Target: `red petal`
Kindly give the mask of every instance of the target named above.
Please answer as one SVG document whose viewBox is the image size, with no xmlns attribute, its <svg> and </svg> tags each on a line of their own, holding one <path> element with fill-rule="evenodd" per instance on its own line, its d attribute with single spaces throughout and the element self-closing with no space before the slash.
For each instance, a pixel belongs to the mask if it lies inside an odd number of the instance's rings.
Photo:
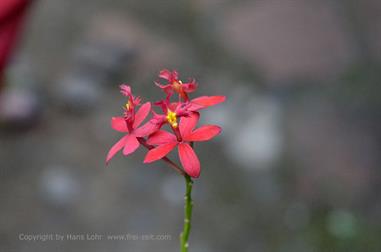
<svg viewBox="0 0 381 252">
<path fill-rule="evenodd" d="M 190 135 L 184 137 L 184 140 L 189 141 L 207 141 L 220 134 L 221 130 L 221 128 L 217 126 L 213 125 L 206 125 L 197 129 L 191 133 L 190 134 Z"/>
<path fill-rule="evenodd" d="M 151 103 L 149 102 L 145 103 L 139 108 L 139 109 L 135 115 L 135 119 L 133 124 L 133 128 L 135 128 L 139 126 L 142 123 L 149 113 L 151 108 Z"/>
<path fill-rule="evenodd" d="M 195 112 L 196 113 L 192 113 L 188 116 L 181 117 L 180 121 L 180 125 L 179 128 L 182 136 L 185 137 L 191 133 L 191 132 L 195 127 L 196 126 L 199 119 L 199 114 Z"/>
<path fill-rule="evenodd" d="M 181 104 L 178 102 L 173 102 L 169 104 L 168 107 L 171 111 L 176 111 L 177 107 Z"/>
<path fill-rule="evenodd" d="M 119 117 L 112 117 L 111 124 L 112 128 L 117 131 L 124 132 L 128 132 L 128 130 L 126 122 L 124 119 L 125 118 Z"/>
<path fill-rule="evenodd" d="M 172 71 L 172 75 L 171 78 L 172 76 L 172 81 L 177 80 L 179 79 L 179 75 L 177 71 L 175 70 Z"/>
<path fill-rule="evenodd" d="M 106 164 L 111 160 L 113 156 L 125 146 L 126 140 L 127 139 L 129 135 L 125 135 L 127 136 L 122 137 L 119 141 L 112 146 L 107 155 L 106 162 Z"/>
<path fill-rule="evenodd" d="M 145 158 L 144 163 L 150 163 L 154 161 L 158 160 L 166 156 L 178 143 L 177 140 L 176 142 L 172 142 L 161 145 L 155 148 L 150 150 L 147 154 Z"/>
<path fill-rule="evenodd" d="M 172 74 L 169 70 L 165 69 L 163 70 L 161 70 L 159 74 L 159 77 L 163 79 L 165 79 L 169 81 L 171 78 Z"/>
<path fill-rule="evenodd" d="M 123 84 L 121 85 L 120 86 L 120 92 L 125 96 L 130 96 L 132 95 L 131 88 L 129 85 Z"/>
<path fill-rule="evenodd" d="M 147 141 L 148 144 L 153 145 L 161 145 L 169 142 L 173 142 L 176 141 L 176 136 L 168 132 L 163 130 L 159 130 L 150 136 L 149 137 Z"/>
<path fill-rule="evenodd" d="M 128 137 L 126 139 L 125 145 L 123 150 L 123 154 L 126 155 L 128 155 L 132 153 L 138 148 L 140 144 L 137 139 L 135 135 L 128 135 Z"/>
<path fill-rule="evenodd" d="M 200 163 L 198 158 L 196 154 L 190 145 L 186 143 L 180 143 L 178 147 L 178 151 L 181 163 L 184 168 L 185 172 L 190 176 L 194 178 L 198 178 L 200 174 Z"/>
<path fill-rule="evenodd" d="M 204 96 L 193 99 L 191 102 L 193 104 L 188 109 L 191 111 L 195 111 L 211 106 L 224 102 L 226 98 L 225 96 Z"/>
<path fill-rule="evenodd" d="M 188 83 L 184 83 L 182 86 L 183 90 L 188 93 L 192 92 L 196 90 L 198 85 L 197 84 L 194 80 Z"/>
<path fill-rule="evenodd" d="M 161 125 L 161 124 L 150 121 L 144 124 L 144 125 L 133 131 L 136 136 L 139 137 L 144 137 L 149 135 L 155 132 L 160 129 Z"/>
<path fill-rule="evenodd" d="M 169 84 L 165 85 L 161 85 L 160 83 L 155 81 L 155 83 L 154 81 L 155 85 L 162 89 L 165 89 L 170 88 L 171 85 Z"/>
</svg>

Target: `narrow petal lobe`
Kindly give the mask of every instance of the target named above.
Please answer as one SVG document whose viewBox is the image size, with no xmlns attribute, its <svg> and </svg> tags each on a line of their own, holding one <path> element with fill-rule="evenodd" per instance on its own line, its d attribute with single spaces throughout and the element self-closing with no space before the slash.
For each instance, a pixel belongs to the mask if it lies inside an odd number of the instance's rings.
<svg viewBox="0 0 381 252">
<path fill-rule="evenodd" d="M 171 78 L 172 73 L 168 70 L 166 69 L 162 70 L 161 70 L 159 74 L 160 79 L 161 78 L 169 81 Z"/>
<path fill-rule="evenodd" d="M 110 160 L 111 160 L 113 156 L 125 146 L 126 140 L 127 139 L 129 135 L 125 135 L 127 136 L 122 137 L 119 141 L 112 146 L 107 155 L 106 162 L 107 165 Z"/>
<path fill-rule="evenodd" d="M 195 111 L 208 107 L 216 105 L 225 101 L 226 97 L 224 96 L 202 96 L 197 98 L 196 98 L 191 101 L 192 104 L 188 110 Z"/>
<path fill-rule="evenodd" d="M 199 120 L 199 114 L 196 112 L 194 112 L 189 115 L 190 116 L 182 117 L 181 116 L 180 124 L 179 128 L 182 136 L 185 137 L 190 134 L 197 124 L 197 123 Z"/>
<path fill-rule="evenodd" d="M 135 118 L 133 126 L 135 128 L 139 126 L 142 123 L 149 113 L 151 108 L 151 103 L 149 102 L 145 103 L 144 103 L 139 109 L 135 115 Z"/>
<path fill-rule="evenodd" d="M 189 141 L 207 141 L 220 134 L 221 130 L 221 128 L 217 126 L 213 125 L 205 125 L 195 130 L 188 135 L 186 136 L 184 136 L 184 140 Z"/>
<path fill-rule="evenodd" d="M 138 137 L 144 137 L 153 133 L 157 131 L 161 126 L 161 124 L 151 121 L 149 121 L 142 126 L 134 130 L 134 134 Z"/>
<path fill-rule="evenodd" d="M 128 137 L 126 139 L 125 145 L 123 150 L 123 154 L 126 155 L 128 155 L 132 153 L 138 148 L 140 144 L 137 139 L 135 135 L 128 135 Z"/>
<path fill-rule="evenodd" d="M 112 117 L 111 124 L 112 128 L 117 131 L 122 132 L 128 132 L 126 121 L 125 122 L 124 118 L 120 117 Z"/>
<path fill-rule="evenodd" d="M 170 151 L 174 149 L 174 148 L 177 144 L 177 142 L 170 142 L 159 146 L 155 148 L 150 150 L 146 155 L 144 162 L 145 163 L 150 163 L 154 161 L 158 160 L 166 156 Z"/>
<path fill-rule="evenodd" d="M 173 142 L 176 141 L 176 136 L 168 132 L 163 130 L 159 130 L 150 136 L 149 137 L 147 141 L 148 144 L 153 145 L 161 145 L 169 142 Z"/>
<path fill-rule="evenodd" d="M 197 84 L 193 79 L 192 81 L 188 83 L 184 83 L 182 86 L 183 90 L 188 93 L 193 92 L 196 90 L 198 85 Z"/>
<path fill-rule="evenodd" d="M 198 158 L 196 154 L 190 145 L 186 143 L 182 143 L 178 145 L 178 150 L 180 161 L 186 173 L 190 176 L 194 178 L 198 178 L 200 175 L 200 163 Z"/>
</svg>

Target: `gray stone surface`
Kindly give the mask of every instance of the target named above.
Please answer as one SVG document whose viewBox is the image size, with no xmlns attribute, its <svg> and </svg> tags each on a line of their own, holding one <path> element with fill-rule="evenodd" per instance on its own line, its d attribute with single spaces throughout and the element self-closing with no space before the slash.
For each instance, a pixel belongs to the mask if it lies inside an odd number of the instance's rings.
<svg viewBox="0 0 381 252">
<path fill-rule="evenodd" d="M 220 19 L 219 36 L 226 48 L 239 55 L 261 69 L 267 81 L 278 83 L 288 79 L 324 79 L 336 77 L 349 66 L 354 56 L 351 36 L 347 32 L 344 21 L 335 11 L 334 5 L 329 1 L 285 1 L 272 0 L 268 1 L 246 1 L 226 10 Z"/>
</svg>

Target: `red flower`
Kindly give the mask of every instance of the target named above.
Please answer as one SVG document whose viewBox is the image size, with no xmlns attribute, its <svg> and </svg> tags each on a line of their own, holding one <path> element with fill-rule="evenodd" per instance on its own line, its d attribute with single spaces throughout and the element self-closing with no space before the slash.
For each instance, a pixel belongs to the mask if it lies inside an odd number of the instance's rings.
<svg viewBox="0 0 381 252">
<path fill-rule="evenodd" d="M 180 135 L 176 136 L 166 131 L 160 130 L 151 135 L 148 139 L 147 143 L 151 145 L 158 145 L 148 152 L 143 163 L 150 163 L 164 157 L 178 145 L 178 154 L 182 165 L 186 173 L 191 177 L 198 178 L 200 174 L 200 163 L 196 154 L 190 144 L 192 142 L 207 141 L 218 135 L 221 131 L 220 127 L 213 125 L 206 125 L 194 130 L 195 127 L 199 119 L 199 113 L 192 113 L 190 116 L 181 118 L 179 128 Z"/>
<path fill-rule="evenodd" d="M 157 113 L 151 109 L 151 104 L 148 102 L 142 105 L 136 112 L 136 108 L 140 105 L 140 98 L 133 95 L 129 86 L 125 85 L 120 85 L 121 93 L 128 98 L 127 104 L 123 107 L 124 111 L 123 117 L 113 117 L 111 122 L 112 128 L 118 131 L 126 133 L 109 151 L 105 162 L 109 162 L 116 153 L 123 149 L 123 154 L 128 155 L 134 152 L 141 144 L 149 150 L 143 162 L 148 163 L 161 159 L 167 162 L 178 171 L 182 174 L 186 173 L 193 178 L 199 177 L 200 173 L 200 163 L 198 158 L 192 147 L 192 142 L 207 141 L 218 135 L 221 131 L 220 127 L 213 125 L 205 125 L 197 129 L 195 127 L 199 119 L 199 115 L 198 111 L 225 101 L 225 96 L 202 96 L 190 100 L 188 94 L 196 89 L 197 85 L 194 79 L 188 83 L 181 83 L 177 71 L 161 70 L 159 77 L 168 81 L 165 85 L 155 83 L 167 93 L 167 97 L 164 100 L 154 103 L 162 109 L 162 114 Z M 178 154 L 183 170 L 165 156 L 176 147 L 178 147 Z M 159 129 L 165 124 L 169 124 L 173 134 Z M 150 112 L 151 110 L 153 115 L 151 119 L 142 126 L 140 126 Z M 179 94 L 179 99 L 175 102 L 171 102 L 171 97 L 175 92 Z"/>
<path fill-rule="evenodd" d="M 181 98 L 185 101 L 189 100 L 187 93 L 189 93 L 195 91 L 197 87 L 197 82 L 193 79 L 188 82 L 189 83 L 184 83 L 180 80 L 179 79 L 179 75 L 177 71 L 176 70 L 172 71 L 172 72 L 166 69 L 163 70 L 159 72 L 159 78 L 161 78 L 168 81 L 165 85 L 161 85 L 160 83 L 156 82 L 154 83 L 158 86 L 170 97 L 174 92 L 178 93 Z"/>
<path fill-rule="evenodd" d="M 115 144 L 112 147 L 107 154 L 106 163 L 108 163 L 115 154 L 123 148 L 123 154 L 128 155 L 134 152 L 140 145 L 137 137 L 142 137 L 146 136 L 151 132 L 149 123 L 139 127 L 149 113 L 151 108 L 151 102 L 144 103 L 135 114 L 135 108 L 140 102 L 140 98 L 132 95 L 130 87 L 126 85 L 121 85 L 121 93 L 129 97 L 129 99 L 124 108 L 124 117 L 113 117 L 111 121 L 111 125 L 113 129 L 120 132 L 129 133 L 123 137 Z"/>
<path fill-rule="evenodd" d="M 162 101 L 156 102 L 155 105 L 160 106 L 164 114 L 158 114 L 153 111 L 153 118 L 148 122 L 151 124 L 150 133 L 153 133 L 158 130 L 166 123 L 170 124 L 173 129 L 176 129 L 178 125 L 177 119 L 181 117 L 190 115 L 192 113 L 208 107 L 213 106 L 220 103 L 225 101 L 225 96 L 203 96 L 191 100 L 187 102 L 179 102 L 169 103 L 169 99 Z"/>
</svg>

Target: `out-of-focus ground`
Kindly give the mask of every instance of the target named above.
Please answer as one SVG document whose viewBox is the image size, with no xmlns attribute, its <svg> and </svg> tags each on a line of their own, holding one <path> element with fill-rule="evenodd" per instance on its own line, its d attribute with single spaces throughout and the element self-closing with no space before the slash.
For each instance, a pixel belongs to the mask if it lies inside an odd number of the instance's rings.
<svg viewBox="0 0 381 252">
<path fill-rule="evenodd" d="M 217 140 L 196 146 L 202 165 L 202 177 L 195 181 L 194 201 L 194 218 L 190 242 L 192 252 L 231 251 L 255 252 L 381 251 L 381 199 L 379 195 L 381 180 L 380 163 L 381 95 L 381 3 L 376 0 L 354 1 L 301 1 L 243 1 L 212 0 L 204 1 L 159 1 L 41 0 L 36 2 L 30 14 L 20 47 L 8 72 L 10 85 L 16 90 L 34 90 L 42 106 L 40 122 L 28 131 L 2 131 L 0 137 L 0 251 L 176 251 L 183 217 L 183 179 L 160 162 L 143 166 L 144 150 L 130 157 L 116 156 L 106 169 L 104 162 L 107 151 L 121 135 L 111 129 L 109 121 L 112 116 L 119 115 L 125 100 L 118 92 L 118 85 L 123 82 L 130 83 L 136 93 L 148 99 L 160 99 L 161 92 L 152 84 L 161 68 L 178 69 L 184 78 L 195 77 L 201 85 L 196 95 L 227 95 L 227 103 L 206 110 L 202 116 L 202 122 L 220 124 L 225 131 Z M 169 234 L 170 240 L 143 240 L 113 241 L 104 238 L 99 241 L 61 241 L 31 242 L 20 240 L 20 234 L 107 234 Z"/>
</svg>

